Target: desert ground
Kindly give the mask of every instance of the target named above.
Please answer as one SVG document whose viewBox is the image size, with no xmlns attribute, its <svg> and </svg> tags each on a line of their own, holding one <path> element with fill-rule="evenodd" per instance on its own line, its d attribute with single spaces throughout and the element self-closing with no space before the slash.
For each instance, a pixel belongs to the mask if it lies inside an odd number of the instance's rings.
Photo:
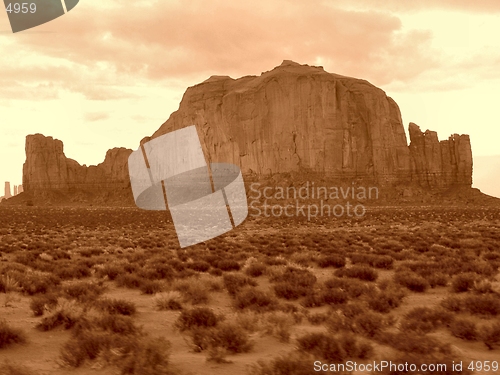
<svg viewBox="0 0 500 375">
<path fill-rule="evenodd" d="M 130 208 L 66 208 L 36 207 L 0 207 L 0 374 L 194 374 L 269 375 L 333 373 L 331 365 L 357 363 L 353 373 L 499 374 L 500 342 L 500 209 L 483 207 L 401 207 L 369 208 L 364 217 L 326 218 L 249 218 L 233 231 L 214 239 L 181 250 L 170 217 L 166 212 L 151 212 Z M 389 369 L 363 371 L 370 364 L 381 361 L 414 364 L 419 370 Z M 446 365 L 446 369 L 425 371 L 421 365 Z M 336 373 L 349 373 L 352 368 L 336 369 Z"/>
</svg>

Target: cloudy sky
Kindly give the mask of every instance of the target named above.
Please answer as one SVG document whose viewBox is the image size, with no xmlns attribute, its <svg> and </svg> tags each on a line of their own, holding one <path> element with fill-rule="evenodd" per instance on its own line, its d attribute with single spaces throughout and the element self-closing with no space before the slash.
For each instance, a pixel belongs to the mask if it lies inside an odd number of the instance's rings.
<svg viewBox="0 0 500 375">
<path fill-rule="evenodd" d="M 176 110 L 186 88 L 202 81 L 214 74 L 229 75 L 235 78 L 245 75 L 258 75 L 278 65 L 285 59 L 311 65 L 323 65 L 326 71 L 365 79 L 380 87 L 399 104 L 405 128 L 411 120 L 424 129 L 437 130 L 441 140 L 453 133 L 470 134 L 474 156 L 490 157 L 493 162 L 482 163 L 481 190 L 493 192 L 500 183 L 497 172 L 489 178 L 485 168 L 490 168 L 500 153 L 500 1 L 440 0 L 401 1 L 397 0 L 333 0 L 317 1 L 267 0 L 237 1 L 160 0 L 156 1 L 81 0 L 79 5 L 62 17 L 36 28 L 12 34 L 6 12 L 0 14 L 0 180 L 21 184 L 24 158 L 24 141 L 27 134 L 42 133 L 64 141 L 66 155 L 86 165 L 101 163 L 107 149 L 118 146 L 136 149 L 141 138 L 151 134 Z"/>
</svg>

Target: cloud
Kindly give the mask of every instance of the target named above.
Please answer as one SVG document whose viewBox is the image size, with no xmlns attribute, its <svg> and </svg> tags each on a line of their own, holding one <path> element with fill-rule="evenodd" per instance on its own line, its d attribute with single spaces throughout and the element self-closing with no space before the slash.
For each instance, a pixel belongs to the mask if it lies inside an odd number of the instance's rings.
<svg viewBox="0 0 500 375">
<path fill-rule="evenodd" d="M 379 9 L 389 10 L 393 12 L 404 12 L 425 11 L 437 9 L 460 11 L 479 13 L 500 13 L 500 2 L 497 0 L 483 0 L 479 1 L 461 0 L 418 0 L 414 1 L 396 0 L 385 0 L 381 1 L 373 0 L 359 0 L 355 1 L 347 0 L 335 0 L 331 2 L 339 6 L 347 6 L 359 8 L 376 7 Z"/>
<path fill-rule="evenodd" d="M 94 122 L 107 119 L 110 117 L 108 113 L 106 112 L 95 112 L 91 113 L 86 113 L 84 117 L 85 121 L 90 122 Z"/>
<path fill-rule="evenodd" d="M 432 34 L 427 31 L 402 31 L 401 21 L 394 15 L 371 10 L 363 11 L 346 10 L 330 6 L 318 1 L 298 3 L 284 0 L 268 1 L 258 0 L 253 2 L 193 1 L 187 3 L 178 1 L 159 1 L 133 3 L 113 2 L 110 10 L 82 4 L 79 9 L 58 20 L 39 27 L 61 32 L 54 39 L 37 33 L 23 35 L 19 40 L 26 50 L 56 59 L 63 59 L 94 69 L 103 64 L 114 77 L 137 83 L 177 78 L 190 80 L 216 74 L 228 74 L 236 77 L 245 74 L 257 74 L 279 64 L 284 59 L 291 59 L 301 63 L 314 64 L 319 61 L 330 71 L 367 78 L 377 85 L 418 75 L 436 62 L 437 52 L 430 54 Z M 84 80 L 79 85 L 89 85 Z"/>
</svg>

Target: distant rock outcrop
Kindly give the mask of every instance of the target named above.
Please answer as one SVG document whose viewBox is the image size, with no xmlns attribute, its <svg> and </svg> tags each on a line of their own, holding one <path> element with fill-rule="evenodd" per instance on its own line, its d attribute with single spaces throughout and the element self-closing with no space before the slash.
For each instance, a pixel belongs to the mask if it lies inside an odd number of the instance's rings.
<svg viewBox="0 0 500 375">
<path fill-rule="evenodd" d="M 143 139 L 142 144 L 150 139 L 195 124 L 209 162 L 226 162 L 238 165 L 244 174 L 258 177 L 287 173 L 315 173 L 332 179 L 366 181 L 383 186 L 403 185 L 443 190 L 455 186 L 471 187 L 472 178 L 472 157 L 469 136 L 456 134 L 444 141 L 439 141 L 436 133 L 429 131 L 422 133 L 416 124 L 409 125 L 410 146 L 407 141 L 398 105 L 385 92 L 364 80 L 328 73 L 322 68 L 284 61 L 281 65 L 258 76 L 248 76 L 236 79 L 225 76 L 214 76 L 199 84 L 187 89 L 177 111 L 150 137 Z M 129 189 L 127 160 L 131 150 L 121 148 L 109 150 L 103 163 L 96 166 L 85 167 L 65 157 L 62 142 L 39 134 L 28 136 L 26 140 L 26 160 L 23 170 L 23 185 L 26 192 L 41 190 L 96 189 Z"/>
<path fill-rule="evenodd" d="M 122 148 L 115 148 L 107 151 L 104 162 L 96 166 L 83 166 L 74 160 L 67 158 L 64 154 L 63 143 L 59 140 L 39 134 L 26 136 L 26 161 L 23 167 L 23 187 L 25 191 L 48 190 L 109 190 L 127 188 L 131 184 L 128 178 L 127 163 L 128 157 L 133 150 Z"/>
</svg>

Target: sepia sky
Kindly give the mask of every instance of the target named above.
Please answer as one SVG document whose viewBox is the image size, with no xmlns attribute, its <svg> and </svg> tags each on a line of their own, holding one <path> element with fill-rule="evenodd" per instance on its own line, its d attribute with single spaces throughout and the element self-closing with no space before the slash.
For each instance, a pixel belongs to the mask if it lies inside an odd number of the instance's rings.
<svg viewBox="0 0 500 375">
<path fill-rule="evenodd" d="M 3 181 L 21 184 L 25 135 L 36 133 L 53 136 L 64 142 L 66 156 L 88 165 L 102 162 L 107 149 L 120 146 L 136 149 L 141 138 L 151 134 L 177 109 L 185 89 L 215 74 L 226 75 L 236 78 L 245 75 L 259 75 L 288 59 L 304 64 L 323 66 L 326 71 L 365 79 L 381 88 L 399 104 L 406 129 L 410 120 L 424 129 L 436 130 L 441 140 L 453 133 L 470 134 L 474 156 L 500 156 L 500 1 L 440 0 L 401 1 L 397 0 L 328 0 L 178 1 L 162 0 L 154 1 L 82 0 L 72 11 L 54 21 L 13 35 L 5 12 L 0 12 L 0 194 L 3 195 Z M 493 173 L 489 179 L 485 170 L 479 188 L 494 195 L 493 187 L 500 186 L 498 173 Z"/>
</svg>

